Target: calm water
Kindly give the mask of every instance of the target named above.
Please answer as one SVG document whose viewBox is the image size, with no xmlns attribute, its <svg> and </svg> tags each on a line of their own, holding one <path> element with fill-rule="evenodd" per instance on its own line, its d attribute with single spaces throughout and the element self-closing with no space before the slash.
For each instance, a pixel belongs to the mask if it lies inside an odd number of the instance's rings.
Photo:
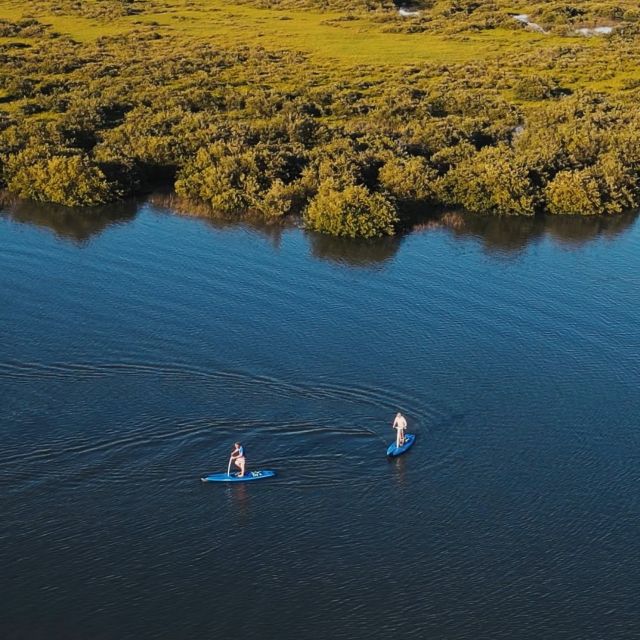
<svg viewBox="0 0 640 640">
<path fill-rule="evenodd" d="M 300 230 L 224 225 L 173 215 L 158 205 L 130 204 L 86 216 L 29 205 L 0 215 L 0 588 L 0 637 L 98 640 L 246 637 L 296 639 L 411 637 L 453 640 L 627 639 L 639 637 L 640 549 L 640 220 L 633 216 L 611 220 L 471 220 L 451 214 L 399 240 L 363 245 L 306 235 Z M 200 475 L 224 470 L 233 440 L 245 443 L 250 466 L 278 469 L 278 479 L 242 486 L 202 485 Z M 385 456 L 393 414 L 401 408 L 419 439 L 409 455 L 390 463 Z"/>
</svg>

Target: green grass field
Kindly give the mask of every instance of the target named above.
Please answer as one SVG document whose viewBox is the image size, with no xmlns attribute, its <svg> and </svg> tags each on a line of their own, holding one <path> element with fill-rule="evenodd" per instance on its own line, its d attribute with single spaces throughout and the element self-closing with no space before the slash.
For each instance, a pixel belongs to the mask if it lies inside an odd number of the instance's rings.
<svg viewBox="0 0 640 640">
<path fill-rule="evenodd" d="M 26 8 L 25 3 L 15 0 L 0 0 L 0 17 L 14 21 L 31 16 L 80 42 L 90 42 L 100 37 L 127 33 L 143 25 L 153 25 L 159 32 L 189 39 L 201 39 L 222 46 L 259 46 L 274 50 L 289 49 L 306 53 L 320 62 L 328 62 L 350 68 L 360 65 L 401 66 L 423 62 L 450 63 L 466 62 L 499 57 L 507 58 L 514 53 L 545 47 L 576 45 L 592 49 L 603 47 L 602 39 L 575 36 L 571 38 L 540 34 L 522 29 L 499 29 L 477 33 L 470 32 L 455 37 L 433 33 L 391 33 L 386 31 L 391 23 L 405 26 L 412 23 L 412 18 L 395 17 L 391 11 L 386 22 L 381 22 L 378 16 L 312 9 L 268 9 L 218 0 L 202 0 L 196 3 L 185 0 L 165 0 L 160 11 L 157 2 L 141 15 L 123 16 L 107 20 L 76 15 L 58 15 L 46 10 L 46 3 L 35 3 L 42 8 Z M 338 21 L 346 16 L 353 18 L 347 21 Z"/>
<path fill-rule="evenodd" d="M 446 24 L 462 26 L 458 33 L 443 32 L 434 27 L 420 33 L 396 33 L 389 30 L 410 28 L 416 19 L 399 17 L 395 11 L 377 12 L 335 10 L 325 11 L 312 6 L 300 8 L 262 8 L 249 4 L 237 4 L 223 0 L 169 0 L 146 2 L 140 14 L 111 17 L 90 17 L 64 11 L 64 3 L 37 1 L 28 5 L 18 0 L 0 0 L 0 17 L 12 21 L 32 17 L 81 43 L 91 43 L 102 37 L 128 34 L 146 25 L 161 34 L 189 43 L 204 42 L 225 48 L 245 46 L 277 51 L 284 49 L 304 53 L 322 67 L 367 74 L 367 67 L 395 68 L 425 64 L 461 64 L 485 61 L 510 67 L 521 65 L 521 60 L 529 56 L 530 69 L 522 68 L 523 73 L 547 66 L 545 60 L 551 50 L 571 48 L 586 53 L 597 64 L 579 69 L 553 69 L 561 81 L 571 88 L 583 87 L 604 90 L 619 88 L 624 81 L 640 78 L 640 68 L 613 69 L 609 66 L 605 75 L 597 63 L 600 58 L 608 59 L 612 48 L 607 38 L 543 34 L 516 27 L 509 18 L 511 14 L 535 11 L 536 4 L 506 3 L 500 13 L 507 21 L 506 26 L 483 30 L 464 30 L 464 19 L 453 18 Z"/>
</svg>

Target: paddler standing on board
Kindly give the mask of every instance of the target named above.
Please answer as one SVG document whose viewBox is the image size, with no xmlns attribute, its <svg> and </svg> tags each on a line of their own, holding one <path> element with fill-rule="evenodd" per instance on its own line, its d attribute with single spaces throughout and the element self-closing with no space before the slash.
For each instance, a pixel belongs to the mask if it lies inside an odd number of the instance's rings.
<svg viewBox="0 0 640 640">
<path fill-rule="evenodd" d="M 245 460 L 244 450 L 243 446 L 239 443 L 236 442 L 230 458 L 228 476 L 230 473 L 230 467 L 233 462 L 240 471 L 237 477 L 244 477 L 245 473 L 246 459 Z"/>
<path fill-rule="evenodd" d="M 404 416 L 399 411 L 396 415 L 393 425 L 393 428 L 397 430 L 396 443 L 396 447 L 399 448 L 404 444 L 405 440 L 405 431 L 407 427 L 407 422 Z"/>
</svg>

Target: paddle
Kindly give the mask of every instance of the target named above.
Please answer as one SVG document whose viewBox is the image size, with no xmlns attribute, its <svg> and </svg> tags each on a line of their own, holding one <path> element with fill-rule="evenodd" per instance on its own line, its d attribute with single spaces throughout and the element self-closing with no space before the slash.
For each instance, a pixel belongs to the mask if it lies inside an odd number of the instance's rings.
<svg viewBox="0 0 640 640">
<path fill-rule="evenodd" d="M 228 467 L 227 475 L 230 476 L 230 470 L 233 458 L 231 457 L 230 456 Z"/>
</svg>

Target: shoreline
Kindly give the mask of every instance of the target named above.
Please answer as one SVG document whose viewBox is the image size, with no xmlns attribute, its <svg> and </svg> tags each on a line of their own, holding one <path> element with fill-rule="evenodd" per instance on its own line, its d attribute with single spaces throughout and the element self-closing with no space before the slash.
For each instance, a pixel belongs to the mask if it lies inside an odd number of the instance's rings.
<svg viewBox="0 0 640 640">
<path fill-rule="evenodd" d="M 478 238 L 486 247 L 508 252 L 518 251 L 537 239 L 548 236 L 562 244 L 578 246 L 592 241 L 603 235 L 615 237 L 633 226 L 640 216 L 640 211 L 631 211 L 611 216 L 564 216 L 541 214 L 532 217 L 484 215 L 449 209 L 433 209 L 394 236 L 370 239 L 341 237 L 315 232 L 305 228 L 302 218 L 291 217 L 270 221 L 254 216 L 235 216 L 211 215 L 203 208 L 189 209 L 183 201 L 177 207 L 175 194 L 165 192 L 146 195 L 92 208 L 74 208 L 22 200 L 15 198 L 0 200 L 0 216 L 5 216 L 17 223 L 38 226 L 49 230 L 59 237 L 82 243 L 102 233 L 112 226 L 131 223 L 148 208 L 156 214 L 168 215 L 200 222 L 219 230 L 245 229 L 275 240 L 285 233 L 297 231 L 311 239 L 320 252 L 334 253 L 338 256 L 360 250 L 377 252 L 378 248 L 385 256 L 406 239 L 418 234 L 442 231 L 459 238 Z"/>
</svg>

